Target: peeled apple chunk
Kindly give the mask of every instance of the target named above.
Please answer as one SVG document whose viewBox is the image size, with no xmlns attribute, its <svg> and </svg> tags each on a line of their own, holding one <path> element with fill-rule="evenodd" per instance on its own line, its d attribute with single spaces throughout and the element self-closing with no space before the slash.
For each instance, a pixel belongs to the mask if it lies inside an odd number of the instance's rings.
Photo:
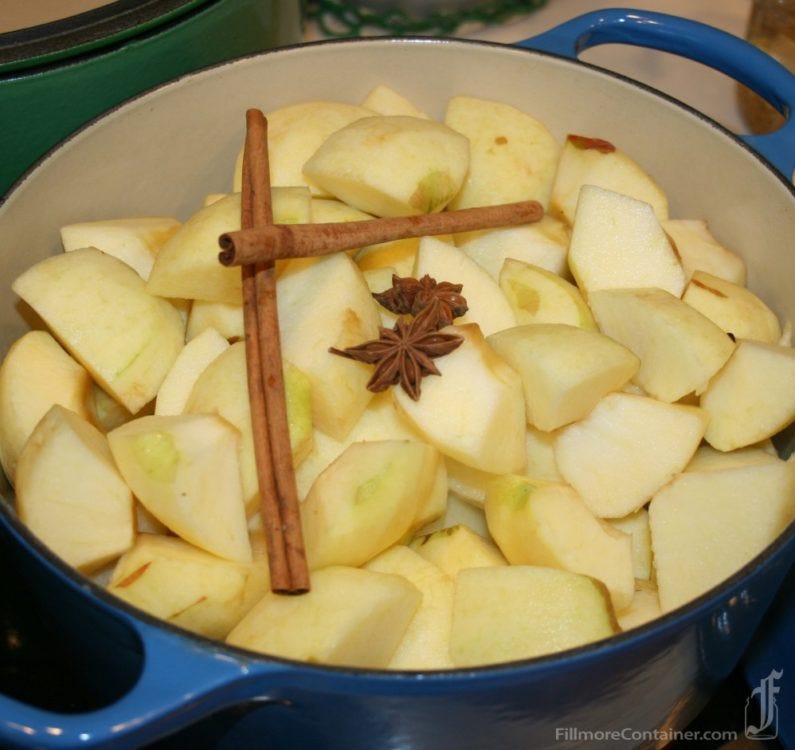
<svg viewBox="0 0 795 750">
<path fill-rule="evenodd" d="M 566 481 L 574 487 L 592 512 L 600 518 L 619 518 L 638 510 L 657 490 L 685 467 L 697 448 L 706 430 L 708 417 L 705 411 L 697 407 L 679 404 L 668 404 L 648 397 L 619 392 L 609 394 L 600 401 L 586 418 L 561 429 L 555 437 L 555 455 L 560 473 Z"/>
<path fill-rule="evenodd" d="M 700 399 L 700 405 L 710 417 L 705 438 L 710 445 L 723 452 L 751 445 L 773 436 L 795 419 L 795 349 L 747 340 L 739 341 L 733 354 L 724 367 L 717 373 Z"/>
<path fill-rule="evenodd" d="M 16 508 L 21 521 L 46 545 L 70 565 L 85 573 L 90 573 L 122 554 L 133 544 L 135 536 L 133 495 L 116 468 L 106 437 L 85 419 L 60 405 L 54 405 L 47 412 L 33 431 L 20 456 L 16 476 Z"/>
<path fill-rule="evenodd" d="M 726 280 L 703 271 L 695 270 L 683 294 L 683 301 L 706 316 L 724 331 L 731 334 L 737 339 L 752 339 L 771 344 L 778 344 L 782 333 L 778 319 L 771 309 L 755 294 L 743 286 Z"/>
<path fill-rule="evenodd" d="M 638 370 L 639 360 L 631 351 L 602 333 L 563 324 L 548 323 L 519 326 L 503 330 L 488 337 L 487 342 L 522 378 L 528 423 L 543 431 L 550 431 L 585 417 L 604 395 L 622 388 Z"/>
<path fill-rule="evenodd" d="M 700 393 L 706 388 L 712 376 L 722 367 L 732 354 L 735 344 L 726 333 L 707 317 L 680 299 L 659 288 L 594 290 L 589 296 L 590 305 L 601 331 L 625 346 L 639 357 L 640 367 L 633 380 L 649 395 L 667 402 L 676 401 L 690 393 Z"/>
<path fill-rule="evenodd" d="M 524 659 L 557 652 L 609 637 L 619 631 L 607 591 L 602 583 L 590 577 L 553 568 L 535 566 L 511 565 L 462 570 L 456 578 L 450 651 L 453 663 L 458 667 L 469 667 Z"/>
<path fill-rule="evenodd" d="M 121 557 L 114 568 L 108 587 L 109 592 L 144 611 L 171 623 L 210 638 L 224 638 L 243 616 L 244 590 L 249 571 L 246 565 L 222 559 L 175 537 L 140 533 L 134 546 Z"/>
<path fill-rule="evenodd" d="M 508 104 L 481 98 L 459 95 L 449 99 L 445 115 L 445 123 L 451 128 L 463 134 L 469 140 L 471 163 L 465 184 L 450 206 L 455 209 L 520 201 L 535 200 L 546 207 L 557 165 L 560 146 L 544 124 L 528 114 Z"/>
<path fill-rule="evenodd" d="M 603 582 L 609 591 L 615 610 L 623 609 L 631 603 L 635 589 L 631 536 L 612 528 L 594 516 L 573 488 L 565 484 L 543 482 L 532 478 L 513 475 L 504 475 L 492 481 L 484 506 L 489 531 L 511 565 L 540 565 L 588 575 Z"/>
<path fill-rule="evenodd" d="M 436 449 L 425 443 L 406 440 L 384 440 L 352 444 L 318 476 L 302 504 L 301 512 L 304 541 L 308 563 L 313 570 L 331 565 L 361 565 L 398 541 L 411 529 L 420 506 L 432 490 L 440 457 Z"/>
<path fill-rule="evenodd" d="M 657 584 L 663 613 L 672 610 L 700 595 L 732 575 L 766 547 L 795 519 L 795 458 L 765 463 L 703 472 L 687 472 L 677 477 L 653 497 L 649 506 L 649 515 Z"/>
<path fill-rule="evenodd" d="M 140 417 L 117 428 L 108 434 L 108 441 L 119 471 L 142 505 L 168 528 L 187 542 L 225 559 L 241 562 L 250 562 L 251 553 L 240 479 L 238 455 L 239 432 L 225 420 L 214 414 Z"/>
<path fill-rule="evenodd" d="M 668 220 L 668 202 L 666 194 L 650 175 L 623 151 L 600 139 L 569 134 L 562 148 L 552 189 L 549 208 L 551 213 L 564 219 L 570 224 L 574 223 L 579 194 L 583 185 L 593 185 L 626 195 L 650 205 L 658 221 Z"/>
<path fill-rule="evenodd" d="M 321 664 L 368 668 L 386 668 L 422 600 L 422 593 L 403 576 L 344 566 L 332 566 L 313 572 L 310 591 L 300 596 L 284 596 L 268 591 L 227 637 L 227 644 L 271 655 Z"/>
<path fill-rule="evenodd" d="M 184 323 L 178 311 L 166 300 L 149 294 L 143 281 L 133 269 L 120 260 L 92 247 L 46 258 L 32 266 L 13 282 L 12 289 L 41 316 L 57 339 L 91 374 L 99 384 L 132 413 L 136 413 L 153 398 L 184 344 Z"/>
<path fill-rule="evenodd" d="M 434 564 L 453 579 L 462 570 L 474 567 L 486 567 L 509 564 L 503 554 L 491 540 L 477 533 L 465 524 L 455 524 L 431 533 L 417 537 L 411 541 L 410 547 L 425 559 Z"/>
<path fill-rule="evenodd" d="M 571 271 L 578 285 L 587 297 L 594 289 L 658 287 L 679 298 L 685 286 L 684 271 L 669 240 L 649 204 L 626 195 L 592 185 L 583 185 L 579 194 L 570 243 L 568 260 Z"/>
<path fill-rule="evenodd" d="M 346 203 L 375 216 L 399 216 L 440 212 L 460 190 L 469 168 L 469 143 L 465 137 L 443 124 L 432 120 L 407 116 L 375 116 L 357 120 L 330 135 L 304 165 L 303 172 L 306 179 Z"/>
<path fill-rule="evenodd" d="M 442 377 L 430 376 L 423 379 L 421 396 L 416 402 L 399 387 L 391 389 L 397 408 L 421 434 L 444 454 L 470 467 L 494 473 L 522 472 L 527 462 L 525 435 L 525 409 L 521 377 L 489 347 L 476 323 L 445 327 L 442 331 L 462 336 L 465 340 L 456 350 L 435 360 Z"/>
<path fill-rule="evenodd" d="M 0 366 L 0 465 L 13 485 L 19 453 L 38 422 L 53 404 L 57 403 L 85 418 L 90 418 L 89 402 L 92 395 L 92 382 L 89 373 L 69 355 L 47 331 L 34 330 L 25 334 L 13 343 Z"/>
<path fill-rule="evenodd" d="M 744 285 L 746 281 L 746 266 L 744 261 L 739 255 L 720 244 L 711 232 L 706 221 L 699 219 L 669 219 L 660 223 L 671 240 L 681 261 L 687 278 L 691 278 L 693 273 L 698 270 L 703 271 L 739 285 Z"/>
</svg>

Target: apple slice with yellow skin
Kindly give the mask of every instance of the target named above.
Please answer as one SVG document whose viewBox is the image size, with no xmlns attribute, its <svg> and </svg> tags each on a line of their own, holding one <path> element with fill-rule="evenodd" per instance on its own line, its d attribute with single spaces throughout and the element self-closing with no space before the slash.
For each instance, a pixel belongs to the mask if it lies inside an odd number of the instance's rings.
<svg viewBox="0 0 795 750">
<path fill-rule="evenodd" d="M 501 663 L 555 653 L 606 638 L 619 631 L 607 590 L 601 582 L 583 575 L 548 567 L 510 565 L 464 569 L 456 577 L 450 651 L 454 665 L 462 668 Z"/>
<path fill-rule="evenodd" d="M 149 292 L 163 297 L 180 298 L 218 302 L 230 305 L 242 304 L 242 289 L 241 274 L 239 268 L 222 266 L 218 260 L 219 249 L 218 238 L 223 233 L 240 229 L 241 198 L 239 193 L 233 193 L 203 207 L 189 217 L 161 248 L 156 258 L 147 282 Z M 307 187 L 274 187 L 271 192 L 274 223 L 305 223 L 310 221 L 310 193 Z"/>
<path fill-rule="evenodd" d="M 191 305 L 186 328 L 186 341 L 190 341 L 208 328 L 214 328 L 225 338 L 230 341 L 244 338 L 244 324 L 242 303 L 232 303 L 212 302 L 201 300 L 194 300 Z"/>
<path fill-rule="evenodd" d="M 422 599 L 387 667 L 391 669 L 411 670 L 449 669 L 453 667 L 449 653 L 449 644 L 454 588 L 453 580 L 438 567 L 407 546 L 397 545 L 384 551 L 364 566 L 366 570 L 403 576 L 421 592 Z"/>
<path fill-rule="evenodd" d="M 555 274 L 568 274 L 567 257 L 569 237 L 569 228 L 558 220 L 545 214 L 538 222 L 511 227 L 503 227 L 455 234 L 455 245 L 486 270 L 497 281 L 504 263 L 509 258 L 539 266 Z"/>
<path fill-rule="evenodd" d="M 415 538 L 409 546 L 427 560 L 435 565 L 453 580 L 461 570 L 476 567 L 487 567 L 509 564 L 500 550 L 491 540 L 481 535 L 465 524 L 456 524 Z"/>
<path fill-rule="evenodd" d="M 700 405 L 710 417 L 705 438 L 712 447 L 722 451 L 728 451 L 754 444 L 773 436 L 795 419 L 795 352 L 792 348 L 747 340 L 738 342 L 733 354 L 726 364 L 714 377 L 700 399 Z"/>
<path fill-rule="evenodd" d="M 246 363 L 245 341 L 238 341 L 227 348 L 210 362 L 197 378 L 183 409 L 184 414 L 218 414 L 236 428 L 240 433 L 239 458 L 243 496 L 249 513 L 254 512 L 258 506 L 259 490 L 254 449 Z M 313 437 L 310 407 L 310 386 L 307 379 L 299 369 L 284 358 L 283 365 L 289 434 L 294 463 L 298 465 L 311 450 Z"/>
<path fill-rule="evenodd" d="M 550 431 L 584 418 L 604 395 L 622 388 L 638 370 L 639 360 L 631 351 L 602 333 L 563 324 L 539 323 L 505 329 L 488 337 L 487 342 L 522 378 L 527 422 L 542 431 Z"/>
<path fill-rule="evenodd" d="M 403 95 L 385 84 L 379 84 L 372 88 L 360 105 L 380 115 L 404 115 L 428 119 L 428 115 L 421 111 L 408 99 Z"/>
<path fill-rule="evenodd" d="M 445 455 L 474 468 L 495 473 L 522 471 L 526 464 L 524 401 L 520 376 L 489 347 L 476 323 L 445 327 L 442 332 L 459 334 L 465 341 L 451 353 L 434 360 L 442 376 L 424 377 L 420 398 L 415 401 L 399 386 L 391 390 L 398 409 L 419 432 Z"/>
<path fill-rule="evenodd" d="M 86 419 L 90 418 L 89 401 L 92 389 L 92 382 L 89 373 L 69 355 L 47 331 L 34 330 L 26 333 L 12 344 L 0 365 L 0 465 L 13 485 L 19 455 L 36 425 L 53 404 L 59 404 Z"/>
<path fill-rule="evenodd" d="M 649 204 L 658 220 L 662 221 L 668 219 L 668 200 L 666 194 L 653 178 L 625 152 L 607 141 L 586 136 L 569 135 L 562 147 L 550 198 L 549 211 L 554 215 L 573 225 L 580 191 L 583 185 L 593 185 L 626 195 Z"/>
<path fill-rule="evenodd" d="M 244 564 L 222 559 L 173 536 L 139 534 L 135 544 L 117 562 L 107 587 L 108 592 L 153 616 L 209 638 L 223 639 L 243 616 L 244 592 L 249 568 Z"/>
<path fill-rule="evenodd" d="M 397 648 L 422 600 L 422 593 L 403 576 L 344 566 L 332 566 L 312 572 L 312 590 L 300 596 L 284 596 L 268 591 L 227 637 L 226 642 L 231 645 L 270 655 L 318 664 L 368 668 L 386 668 Z"/>
<path fill-rule="evenodd" d="M 706 411 L 694 406 L 665 403 L 648 397 L 620 392 L 604 396 L 586 418 L 563 428 L 555 434 L 555 455 L 559 470 L 565 481 L 572 485 L 595 515 L 602 518 L 620 518 L 636 511 L 676 474 L 684 469 L 704 436 L 708 420 Z"/>
<path fill-rule="evenodd" d="M 293 363 L 309 380 L 311 391 L 312 421 L 316 428 L 339 440 L 344 438 L 364 412 L 373 394 L 366 387 L 373 369 L 365 364 L 331 353 L 328 348 L 344 349 L 378 337 L 380 321 L 378 307 L 361 272 L 346 253 L 336 253 L 323 257 L 289 261 L 277 282 L 277 300 L 283 357 Z"/>
<path fill-rule="evenodd" d="M 518 475 L 503 475 L 492 482 L 484 505 L 489 531 L 510 564 L 547 566 L 587 575 L 602 581 L 609 591 L 614 608 L 622 609 L 630 604 L 635 590 L 631 539 L 629 535 L 614 529 L 595 517 L 571 486 L 558 483 L 548 483 Z"/>
<path fill-rule="evenodd" d="M 429 119 L 398 115 L 392 116 L 380 115 L 357 120 L 331 134 L 306 162 L 303 171 L 306 180 L 346 203 L 375 216 L 405 216 L 438 212 L 445 208 L 461 188 L 469 167 L 469 143 L 465 137 L 441 123 Z"/>
<path fill-rule="evenodd" d="M 652 575 L 652 557 L 648 512 L 645 507 L 640 509 L 622 518 L 609 519 L 609 524 L 614 528 L 630 536 L 632 549 L 633 573 L 636 580 L 648 581 Z"/>
<path fill-rule="evenodd" d="M 215 413 L 190 415 L 140 417 L 110 432 L 107 438 L 115 461 L 126 482 L 146 509 L 171 530 L 188 542 L 222 558 L 239 562 L 250 562 L 251 554 L 240 477 L 239 458 L 239 431 Z"/>
<path fill-rule="evenodd" d="M 449 99 L 445 114 L 445 124 L 466 136 L 470 144 L 471 162 L 466 182 L 451 204 L 454 209 L 529 200 L 536 200 L 546 208 L 560 152 L 559 144 L 544 124 L 530 115 L 508 104 L 477 97 L 458 95 Z"/>
<path fill-rule="evenodd" d="M 788 460 L 702 472 L 687 472 L 678 476 L 653 497 L 649 506 L 651 535 L 660 603 L 663 612 L 671 611 L 702 594 L 732 575 L 777 538 L 795 518 L 795 457 Z"/>
<path fill-rule="evenodd" d="M 617 622 L 623 632 L 643 625 L 662 615 L 657 588 L 653 584 L 639 585 L 645 582 L 638 581 L 634 598 L 628 607 L 616 613 Z"/>
<path fill-rule="evenodd" d="M 155 401 L 154 413 L 161 415 L 175 415 L 183 412 L 198 378 L 210 363 L 230 346 L 227 341 L 215 328 L 208 328 L 184 346 L 161 385 Z"/>
<path fill-rule="evenodd" d="M 462 293 L 466 299 L 469 311 L 464 315 L 456 319 L 456 324 L 476 323 L 486 337 L 497 331 L 516 325 L 516 319 L 509 303 L 496 281 L 477 263 L 455 246 L 435 237 L 422 237 L 417 252 L 413 276 L 419 279 L 427 275 L 439 282 L 446 281 L 463 285 Z"/>
<path fill-rule="evenodd" d="M 687 278 L 691 278 L 694 271 L 699 270 L 740 285 L 746 285 L 746 263 L 740 256 L 720 243 L 711 232 L 706 221 L 698 219 L 668 219 L 660 223 L 672 242 L 680 259 Z"/>
<path fill-rule="evenodd" d="M 684 270 L 667 236 L 661 227 L 650 204 L 617 192 L 588 184 L 582 187 L 574 220 L 568 258 L 570 269 L 579 287 L 587 298 L 595 289 L 659 287 L 679 298 L 685 286 Z"/>
<path fill-rule="evenodd" d="M 682 300 L 708 318 L 724 331 L 731 334 L 737 339 L 751 339 L 770 344 L 778 344 L 782 334 L 780 323 L 774 312 L 756 295 L 745 287 L 699 270 L 695 270 L 682 296 Z"/>
<path fill-rule="evenodd" d="M 144 280 L 148 279 L 155 258 L 161 247 L 180 228 L 180 222 L 172 217 L 141 217 L 103 220 L 70 224 L 61 227 L 60 232 L 63 248 L 67 252 L 86 247 L 94 247 L 118 258 L 133 268 Z"/>
<path fill-rule="evenodd" d="M 578 288 L 565 279 L 543 267 L 512 258 L 506 258 L 499 275 L 499 284 L 512 308 L 518 324 L 543 323 L 560 323 L 575 326 L 589 330 L 598 330 L 590 309 Z"/>
<path fill-rule="evenodd" d="M 67 563 L 86 573 L 96 571 L 125 552 L 134 542 L 135 534 L 132 493 L 117 470 L 106 437 L 85 419 L 58 404 L 51 407 L 38 423 L 20 454 L 16 475 L 16 508 L 20 519 L 47 546 Z"/>
<path fill-rule="evenodd" d="M 431 445 L 401 439 L 353 443 L 318 476 L 302 504 L 301 511 L 304 541 L 308 563 L 313 570 L 333 565 L 360 566 L 400 540 L 410 531 L 415 521 L 418 509 L 433 487 L 439 460 L 439 453 Z"/>
<path fill-rule="evenodd" d="M 602 332 L 634 352 L 640 360 L 640 367 L 633 380 L 648 394 L 663 401 L 671 402 L 676 401 L 691 393 L 699 394 L 706 388 L 711 378 L 729 360 L 735 345 L 728 335 L 706 316 L 680 299 L 660 288 L 639 288 L 635 289 L 606 289 L 593 291 L 589 296 L 589 303 Z"/>
<path fill-rule="evenodd" d="M 95 381 L 131 412 L 136 413 L 153 398 L 184 344 L 184 323 L 179 313 L 168 301 L 148 293 L 144 282 L 135 271 L 123 262 L 94 248 L 86 248 L 45 258 L 29 268 L 12 283 L 13 290 L 38 313 L 61 343 L 91 374 Z"/>
<path fill-rule="evenodd" d="M 373 116 L 374 112 L 364 107 L 343 102 L 324 100 L 311 100 L 278 108 L 267 113 L 269 166 L 272 186 L 308 186 L 314 196 L 329 196 L 326 192 L 305 178 L 302 170 L 305 163 L 332 133 L 358 119 Z M 233 190 L 240 193 L 242 185 L 242 148 L 234 165 Z"/>
</svg>

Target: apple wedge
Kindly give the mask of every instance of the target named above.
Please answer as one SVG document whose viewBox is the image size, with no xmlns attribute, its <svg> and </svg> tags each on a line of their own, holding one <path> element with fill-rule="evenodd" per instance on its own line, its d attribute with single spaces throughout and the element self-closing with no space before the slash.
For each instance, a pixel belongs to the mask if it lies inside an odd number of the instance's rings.
<svg viewBox="0 0 795 750">
<path fill-rule="evenodd" d="M 419 506 L 432 491 L 440 458 L 437 451 L 425 443 L 401 439 L 353 443 L 318 476 L 302 504 L 301 515 L 307 559 L 312 570 L 334 565 L 362 565 L 404 537 L 414 524 Z"/>
<path fill-rule="evenodd" d="M 462 292 L 467 301 L 468 312 L 456 320 L 456 324 L 477 323 L 485 336 L 497 331 L 516 325 L 516 319 L 509 303 L 496 281 L 477 263 L 455 246 L 434 237 L 422 237 L 417 252 L 413 276 L 419 279 L 427 274 L 438 282 L 446 281 L 463 285 Z"/>
<path fill-rule="evenodd" d="M 630 606 L 616 613 L 617 622 L 623 632 L 643 625 L 657 618 L 662 615 L 657 588 L 653 585 L 641 585 L 639 581 L 635 594 Z"/>
<path fill-rule="evenodd" d="M 684 471 L 706 471 L 760 463 L 776 462 L 780 458 L 769 440 L 764 442 L 725 452 L 716 449 L 706 443 L 700 445 L 688 464 Z"/>
<path fill-rule="evenodd" d="M 718 450 L 727 451 L 751 445 L 771 437 L 795 419 L 795 349 L 748 340 L 738 342 L 733 354 L 726 364 L 714 377 L 700 399 L 700 405 L 710 417 L 705 437 L 708 443 Z"/>
<path fill-rule="evenodd" d="M 543 323 L 560 323 L 574 326 L 595 331 L 597 327 L 590 309 L 578 288 L 567 280 L 543 267 L 512 258 L 506 258 L 499 273 L 498 283 L 512 308 L 518 324 Z"/>
<path fill-rule="evenodd" d="M 543 431 L 550 431 L 584 418 L 604 395 L 621 389 L 638 371 L 639 360 L 631 351 L 602 333 L 563 324 L 538 324 L 511 327 L 487 337 L 488 345 L 521 376 L 523 386 L 527 423 Z"/>
<path fill-rule="evenodd" d="M 368 668 L 386 668 L 397 648 L 422 600 L 422 593 L 403 576 L 341 566 L 333 566 L 313 572 L 311 590 L 300 596 L 286 596 L 268 592 L 227 636 L 226 642 L 231 645 L 270 655 L 320 664 Z"/>
<path fill-rule="evenodd" d="M 364 107 L 343 102 L 324 100 L 312 100 L 284 106 L 267 113 L 268 127 L 268 146 L 271 181 L 272 186 L 308 186 L 314 196 L 328 196 L 325 192 L 304 177 L 303 166 L 311 156 L 332 133 L 358 119 L 373 116 L 374 112 Z M 240 192 L 242 184 L 242 148 L 234 169 L 233 188 L 235 192 Z"/>
<path fill-rule="evenodd" d="M 277 286 L 278 312 L 283 356 L 297 367 L 309 380 L 311 392 L 312 422 L 318 429 L 337 439 L 343 439 L 366 409 L 372 394 L 366 387 L 372 369 L 363 363 L 332 354 L 328 348 L 344 349 L 378 337 L 380 321 L 378 307 L 361 272 L 346 253 L 336 253 L 324 257 L 290 261 L 278 279 Z"/>
<path fill-rule="evenodd" d="M 445 327 L 442 331 L 461 335 L 465 340 L 456 350 L 435 360 L 442 377 L 428 377 L 423 380 L 421 397 L 415 401 L 402 388 L 391 388 L 397 408 L 421 434 L 444 454 L 473 468 L 494 473 L 521 472 L 526 464 L 524 400 L 520 376 L 489 347 L 476 323 Z"/>
<path fill-rule="evenodd" d="M 67 252 L 86 247 L 94 247 L 118 258 L 134 269 L 144 280 L 148 279 L 155 258 L 161 247 L 180 228 L 180 222 L 172 217 L 141 217 L 103 220 L 70 224 L 61 227 L 60 232 L 63 248 Z"/>
<path fill-rule="evenodd" d="M 650 528 L 660 603 L 663 612 L 671 611 L 691 600 L 728 578 L 769 545 L 795 518 L 795 457 L 787 461 L 782 461 L 702 472 L 687 472 L 678 476 L 652 498 L 649 507 Z"/>
<path fill-rule="evenodd" d="M 686 277 L 690 279 L 694 271 L 699 270 L 743 286 L 746 281 L 746 263 L 741 257 L 718 242 L 711 232 L 706 222 L 698 219 L 668 219 L 660 223 L 672 242 L 681 261 Z"/>
<path fill-rule="evenodd" d="M 453 209 L 529 200 L 536 200 L 546 208 L 561 147 L 544 124 L 528 114 L 508 104 L 472 96 L 458 95 L 448 101 L 444 122 L 451 128 L 464 135 L 470 143 L 471 165 L 464 185 L 451 204 Z"/>
<path fill-rule="evenodd" d="M 428 115 L 421 111 L 407 98 L 392 88 L 384 84 L 379 84 L 372 88 L 360 105 L 380 115 L 404 115 L 428 119 Z"/>
<path fill-rule="evenodd" d="M 679 298 L 685 286 L 685 275 L 681 264 L 667 236 L 661 227 L 650 204 L 608 189 L 586 184 L 581 189 L 574 219 L 568 258 L 570 270 L 586 298 L 596 289 L 617 288 L 659 287 Z"/>
<path fill-rule="evenodd" d="M 87 574 L 97 570 L 125 552 L 133 544 L 135 536 L 132 493 L 117 470 L 106 437 L 85 419 L 58 404 L 51 407 L 38 423 L 19 456 L 16 475 L 16 507 L 20 520 L 47 546 L 68 564 Z"/>
<path fill-rule="evenodd" d="M 568 227 L 558 220 L 546 215 L 541 220 L 532 224 L 483 230 L 455 234 L 455 245 L 483 267 L 495 280 L 499 280 L 500 272 L 505 261 L 509 258 L 539 266 L 555 274 L 568 274 L 567 257 L 569 237 Z"/>
<path fill-rule="evenodd" d="M 559 470 L 564 479 L 574 487 L 593 513 L 600 518 L 620 518 L 636 511 L 676 474 L 684 469 L 698 446 L 707 428 L 707 411 L 694 406 L 664 403 L 652 398 L 625 393 L 611 393 L 602 398 L 586 418 L 561 429 L 555 436 L 555 454 Z"/>
<path fill-rule="evenodd" d="M 240 436 L 238 430 L 215 414 L 192 415 L 140 417 L 108 433 L 110 449 L 121 474 L 144 507 L 173 532 L 195 546 L 225 559 L 249 563 L 251 555 L 241 483 L 238 457 Z"/>
<path fill-rule="evenodd" d="M 177 357 L 158 391 L 153 412 L 159 415 L 177 415 L 183 412 L 198 378 L 210 363 L 230 346 L 227 341 L 215 328 L 207 328 L 193 339 L 187 342 Z"/>
<path fill-rule="evenodd" d="M 154 398 L 163 380 L 184 344 L 184 324 L 178 311 L 167 301 L 147 293 L 145 283 L 135 271 L 123 262 L 94 248 L 86 248 L 49 257 L 33 265 L 13 282 L 12 289 L 39 314 L 59 341 L 91 374 L 100 385 L 134 414 Z"/>
<path fill-rule="evenodd" d="M 633 379 L 647 394 L 666 402 L 676 401 L 691 393 L 699 394 L 706 388 L 711 378 L 728 360 L 734 349 L 734 342 L 715 323 L 682 300 L 659 288 L 594 290 L 589 296 L 589 303 L 601 331 L 639 356 L 640 366 Z"/>
<path fill-rule="evenodd" d="M 135 543 L 117 562 L 107 587 L 110 593 L 149 614 L 209 638 L 223 639 L 243 616 L 244 593 L 248 572 L 247 565 L 219 558 L 176 537 L 147 534 L 140 534 Z"/>
<path fill-rule="evenodd" d="M 463 569 L 456 578 L 450 651 L 454 665 L 462 668 L 501 663 L 555 653 L 609 637 L 619 631 L 607 591 L 602 583 L 583 575 L 553 568 L 511 565 Z"/>
<path fill-rule="evenodd" d="M 330 135 L 304 165 L 303 172 L 306 180 L 353 207 L 376 216 L 397 216 L 423 214 L 441 211 L 461 189 L 469 167 L 469 143 L 465 137 L 441 123 L 429 119 L 399 115 L 387 116 L 380 115 L 357 120 Z"/>
<path fill-rule="evenodd" d="M 492 481 L 484 507 L 489 530 L 494 540 L 510 564 L 546 566 L 583 574 L 602 581 L 609 591 L 614 608 L 618 610 L 627 607 L 634 596 L 635 584 L 633 573 L 632 544 L 630 536 L 617 530 L 595 517 L 571 486 L 559 483 L 549 483 L 522 476 L 504 475 Z"/>
<path fill-rule="evenodd" d="M 211 302 L 202 300 L 194 300 L 191 305 L 186 328 L 186 341 L 190 341 L 208 328 L 213 328 L 229 341 L 233 341 L 244 337 L 244 326 L 242 302 L 234 303 Z"/>
<path fill-rule="evenodd" d="M 509 564 L 500 550 L 491 540 L 479 534 L 466 524 L 456 524 L 415 538 L 409 546 L 421 556 L 436 566 L 453 580 L 461 570 L 476 567 L 488 567 Z"/>
<path fill-rule="evenodd" d="M 650 205 L 659 222 L 668 219 L 668 200 L 666 194 L 653 178 L 635 161 L 626 153 L 609 142 L 602 139 L 576 135 L 568 135 L 562 148 L 550 197 L 549 210 L 554 215 L 573 225 L 581 188 L 585 185 L 593 185 L 626 195 Z"/>
<path fill-rule="evenodd" d="M 422 599 L 388 665 L 388 669 L 415 670 L 448 669 L 453 667 L 449 653 L 449 646 L 454 588 L 453 580 L 434 564 L 407 546 L 397 545 L 384 551 L 364 566 L 366 570 L 403 576 L 422 593 Z"/>
<path fill-rule="evenodd" d="M 56 403 L 86 419 L 90 418 L 89 400 L 92 392 L 92 382 L 88 372 L 69 355 L 48 332 L 35 330 L 23 335 L 12 344 L 0 365 L 0 464 L 8 479 L 13 484 L 19 456 L 27 440 L 42 417 Z"/>
<path fill-rule="evenodd" d="M 232 344 L 210 362 L 197 378 L 183 409 L 184 414 L 218 414 L 237 429 L 240 435 L 239 456 L 243 497 L 249 513 L 256 511 L 259 494 L 251 420 L 251 414 L 246 365 L 245 343 L 241 341 Z M 283 368 L 289 432 L 294 464 L 298 465 L 312 448 L 312 427 L 310 405 L 310 387 L 306 377 L 289 360 L 283 359 Z"/>
<path fill-rule="evenodd" d="M 621 518 L 609 519 L 608 523 L 614 528 L 628 535 L 631 540 L 633 568 L 633 574 L 636 581 L 649 581 L 652 576 L 652 555 L 648 511 L 643 507 L 633 513 Z"/>
<path fill-rule="evenodd" d="M 737 339 L 751 339 L 770 344 L 778 344 L 782 334 L 781 326 L 775 313 L 756 295 L 745 287 L 703 271 L 694 271 L 682 297 L 683 301 L 706 316 L 724 331 L 731 334 Z"/>
</svg>

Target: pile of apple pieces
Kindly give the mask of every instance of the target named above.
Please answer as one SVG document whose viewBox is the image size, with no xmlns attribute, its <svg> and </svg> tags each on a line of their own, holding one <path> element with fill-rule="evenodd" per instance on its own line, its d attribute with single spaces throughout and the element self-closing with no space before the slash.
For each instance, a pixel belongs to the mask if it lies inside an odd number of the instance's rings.
<svg viewBox="0 0 795 750">
<path fill-rule="evenodd" d="M 795 356 L 775 314 L 745 286 L 745 265 L 698 220 L 669 218 L 665 193 L 628 155 L 596 139 L 569 137 L 561 146 L 536 119 L 505 104 L 461 96 L 450 99 L 444 124 L 428 118 L 397 92 L 381 85 L 360 105 L 306 101 L 268 114 L 275 222 L 329 222 L 536 199 L 549 211 L 538 224 L 390 243 L 278 265 L 278 299 L 292 444 L 313 590 L 300 597 L 270 593 L 258 502 L 245 370 L 240 272 L 217 263 L 218 235 L 239 227 L 239 163 L 230 195 L 214 195 L 184 223 L 168 218 L 96 221 L 63 227 L 64 253 L 40 262 L 16 280 L 13 288 L 43 319 L 49 330 L 32 331 L 13 344 L 0 369 L 0 459 L 16 490 L 19 516 L 65 561 L 105 582 L 113 594 L 171 623 L 246 648 L 315 662 L 406 669 L 436 669 L 515 660 L 598 640 L 671 611 L 728 577 L 773 540 L 795 516 L 795 461 L 778 458 L 769 439 L 795 417 Z M 370 340 L 395 320 L 370 294 L 390 287 L 393 274 L 462 283 L 470 310 L 454 327 L 465 343 L 436 362 L 442 377 L 426 377 L 417 402 L 397 387 L 376 395 L 365 389 L 372 368 L 328 352 Z"/>
</svg>

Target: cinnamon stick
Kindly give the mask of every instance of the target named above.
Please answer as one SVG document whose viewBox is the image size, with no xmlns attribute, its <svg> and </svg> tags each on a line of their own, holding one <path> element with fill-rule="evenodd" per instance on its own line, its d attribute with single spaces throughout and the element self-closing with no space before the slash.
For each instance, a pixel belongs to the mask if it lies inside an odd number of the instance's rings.
<svg viewBox="0 0 795 750">
<path fill-rule="evenodd" d="M 544 213 L 543 208 L 536 200 L 413 216 L 380 218 L 370 220 L 330 223 L 306 224 L 270 224 L 223 234 L 218 241 L 222 249 L 218 259 L 223 265 L 230 266 L 287 258 L 316 256 L 399 239 L 429 235 L 452 234 L 460 232 L 530 223 L 540 220 Z"/>
<path fill-rule="evenodd" d="M 303 543 L 299 506 L 289 437 L 276 300 L 276 285 L 273 262 L 262 261 L 242 266 L 244 322 L 247 368 L 253 434 L 263 521 L 267 544 L 271 589 L 278 593 L 302 593 L 309 590 L 309 577 Z M 241 226 L 246 229 L 260 228 L 272 223 L 272 216 L 267 145 L 267 122 L 259 109 L 246 111 L 247 133 L 244 154 Z"/>
</svg>

